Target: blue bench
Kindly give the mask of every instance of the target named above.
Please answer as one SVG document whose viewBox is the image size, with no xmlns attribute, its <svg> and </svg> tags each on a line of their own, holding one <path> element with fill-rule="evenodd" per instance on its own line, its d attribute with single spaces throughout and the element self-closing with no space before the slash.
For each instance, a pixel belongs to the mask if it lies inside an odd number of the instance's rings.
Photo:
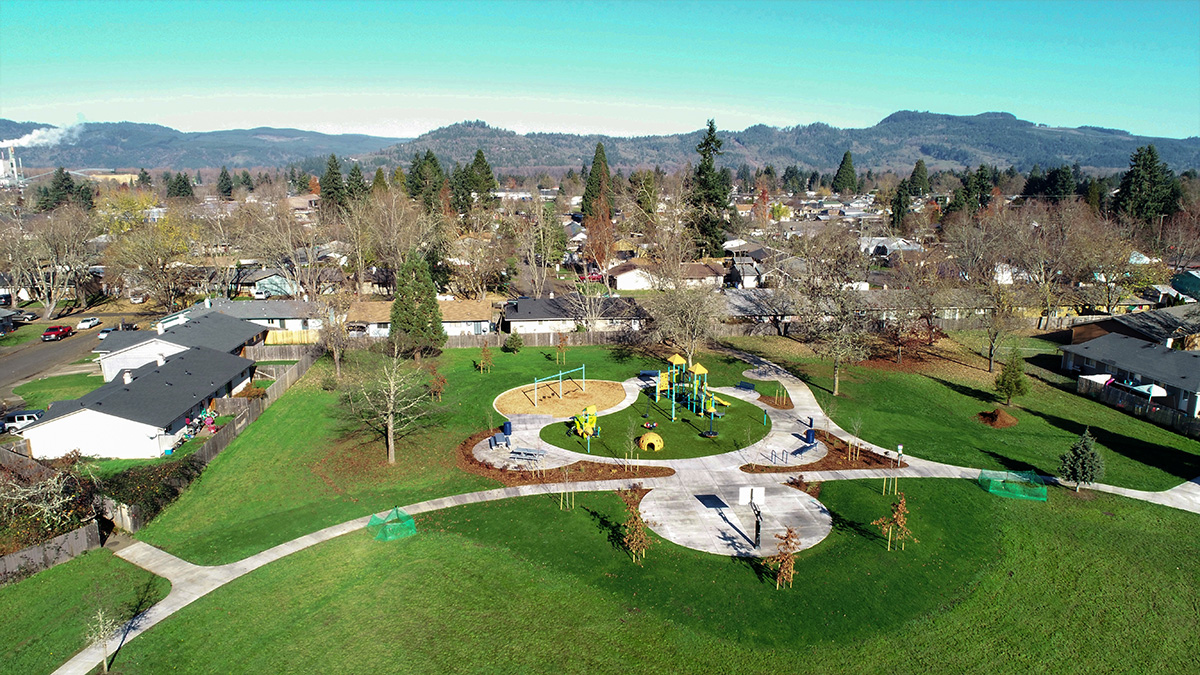
<svg viewBox="0 0 1200 675">
<path fill-rule="evenodd" d="M 750 391 L 756 391 L 756 385 L 753 383 L 745 381 L 740 381 L 737 386 L 737 388 Z"/>
<path fill-rule="evenodd" d="M 658 377 L 661 371 L 653 370 L 641 370 L 638 377 Z"/>
<path fill-rule="evenodd" d="M 502 446 L 508 447 L 511 443 L 510 436 L 500 433 L 495 433 L 489 440 L 489 447 L 493 449 Z"/>
</svg>

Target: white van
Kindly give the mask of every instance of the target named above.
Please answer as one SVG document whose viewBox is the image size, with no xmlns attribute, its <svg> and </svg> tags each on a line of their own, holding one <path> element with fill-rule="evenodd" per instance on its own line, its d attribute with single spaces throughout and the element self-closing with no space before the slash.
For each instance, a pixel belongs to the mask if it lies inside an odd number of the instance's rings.
<svg viewBox="0 0 1200 675">
<path fill-rule="evenodd" d="M 46 411 L 39 409 L 34 410 L 25 410 L 13 411 L 6 414 L 4 418 L 5 425 L 9 431 L 15 431 L 21 429 L 34 423 L 40 419 Z"/>
<path fill-rule="evenodd" d="M 258 300 L 265 300 L 271 297 L 270 292 L 265 290 L 256 289 L 252 291 L 252 295 L 253 299 Z"/>
</svg>

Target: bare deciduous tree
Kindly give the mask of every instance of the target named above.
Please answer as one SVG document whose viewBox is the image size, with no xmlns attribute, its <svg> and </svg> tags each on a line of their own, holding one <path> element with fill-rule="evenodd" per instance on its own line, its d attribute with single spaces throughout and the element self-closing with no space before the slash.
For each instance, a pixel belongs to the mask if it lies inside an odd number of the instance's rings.
<svg viewBox="0 0 1200 675">
<path fill-rule="evenodd" d="M 647 308 L 654 320 L 655 330 L 664 342 L 671 343 L 684 353 L 690 366 L 694 355 L 712 336 L 714 328 L 724 315 L 724 298 L 707 287 L 682 287 L 666 290 L 647 299 Z"/>
<path fill-rule="evenodd" d="M 136 286 L 144 289 L 168 311 L 174 311 L 177 300 L 188 291 L 191 268 L 186 262 L 195 234 L 194 224 L 185 216 L 173 215 L 159 221 L 139 224 L 118 237 L 105 251 L 109 267 Z"/>
<path fill-rule="evenodd" d="M 426 375 L 402 358 L 389 358 L 380 366 L 357 374 L 357 381 L 347 387 L 343 395 L 343 403 L 352 416 L 386 442 L 388 464 L 394 464 L 396 456 L 396 440 L 416 430 L 432 411 Z"/>
<path fill-rule="evenodd" d="M 0 237 L 0 263 L 12 279 L 14 287 L 28 289 L 32 298 L 43 305 L 43 318 L 52 319 L 59 304 L 74 292 L 86 274 L 91 257 L 86 243 L 99 232 L 96 221 L 87 213 L 73 206 L 57 208 L 46 217 L 24 223 L 18 222 Z"/>
</svg>

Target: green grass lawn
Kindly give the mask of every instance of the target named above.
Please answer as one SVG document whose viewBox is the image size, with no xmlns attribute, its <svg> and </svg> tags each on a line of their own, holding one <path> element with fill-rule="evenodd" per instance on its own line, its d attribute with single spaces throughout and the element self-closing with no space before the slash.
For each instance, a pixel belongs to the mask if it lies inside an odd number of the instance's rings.
<svg viewBox="0 0 1200 675">
<path fill-rule="evenodd" d="M 1087 501 L 1053 488 L 1049 504 L 992 497 L 967 480 L 902 480 L 911 508 L 910 524 L 920 543 L 890 554 L 868 523 L 889 508 L 874 482 L 825 483 L 821 498 L 835 516 L 835 529 L 825 541 L 797 556 L 795 588 L 776 592 L 771 573 L 747 561 L 699 553 L 657 539 L 640 568 L 610 542 L 623 510 L 613 494 L 581 494 L 575 510 L 562 512 L 553 498 L 535 497 L 462 507 L 418 517 L 417 537 L 384 544 L 357 532 L 288 556 L 204 597 L 127 645 L 115 664 L 122 672 L 445 672 L 754 673 L 777 672 L 1031 672 L 1057 664 L 1072 672 L 1189 672 L 1194 666 L 1194 637 L 1200 627 L 1200 542 L 1195 538 L 1198 516 L 1104 494 Z"/>
<path fill-rule="evenodd" d="M 94 390 L 105 383 L 102 376 L 85 374 L 69 374 L 42 378 L 19 386 L 14 388 L 14 393 L 24 399 L 26 407 L 31 409 L 46 408 L 52 401 L 75 399 Z"/>
<path fill-rule="evenodd" d="M 1001 407 L 990 385 L 994 375 L 968 367 L 944 372 L 912 373 L 863 367 L 846 367 L 841 382 L 841 394 L 834 403 L 832 395 L 832 368 L 828 362 L 783 352 L 795 343 L 779 338 L 741 338 L 728 341 L 733 345 L 771 358 L 806 380 L 822 406 L 839 425 L 850 430 L 856 418 L 862 419 L 862 437 L 887 449 L 903 443 L 906 453 L 917 457 L 964 466 L 993 469 L 1034 470 L 1046 475 L 1056 475 L 1060 457 L 1088 426 L 1095 437 L 1106 464 L 1105 483 L 1145 490 L 1163 490 L 1200 475 L 1200 443 L 1074 393 L 1072 383 L 1067 390 L 1030 377 L 1031 394 L 1017 399 L 1007 411 L 1020 421 L 1014 428 L 994 429 L 975 420 L 976 413 Z M 973 373 L 970 379 L 958 373 Z"/>
<path fill-rule="evenodd" d="M 18 326 L 12 331 L 0 338 L 0 347 L 15 346 L 30 342 L 39 338 L 44 328 L 35 324 L 25 324 Z"/>
<path fill-rule="evenodd" d="M 633 456 L 637 459 L 679 459 L 726 453 L 748 446 L 764 437 L 769 431 L 769 422 L 764 426 L 763 410 L 747 402 L 728 397 L 723 397 L 730 405 L 717 407 L 725 413 L 723 417 L 712 421 L 713 430 L 719 434 L 714 438 L 703 438 L 700 433 L 709 431 L 709 416 L 700 417 L 677 405 L 675 411 L 676 421 L 671 421 L 671 405 L 665 398 L 655 403 L 652 396 L 642 394 L 632 407 L 599 418 L 601 434 L 590 442 L 590 454 L 620 458 L 625 457 L 631 447 L 635 448 Z M 588 455 L 588 441 L 576 434 L 571 423 L 545 426 L 540 433 L 541 439 L 553 445 Z M 664 450 L 657 452 L 641 452 L 632 441 L 648 431 L 659 434 L 664 440 Z M 641 427 L 644 422 L 655 422 L 659 425 L 651 431 Z M 648 410 L 650 418 L 641 418 Z"/>
<path fill-rule="evenodd" d="M 98 549 L 14 584 L 0 587 L 0 623 L 3 627 L 3 638 L 0 642 L 0 673 L 22 674 L 51 672 L 85 646 L 84 633 L 88 622 L 100 607 L 108 609 L 124 620 L 166 596 L 170 589 L 169 582 L 118 558 L 106 549 Z"/>
<path fill-rule="evenodd" d="M 454 453 L 459 443 L 480 430 L 497 426 L 504 420 L 491 406 L 495 397 L 510 388 L 531 382 L 533 378 L 587 363 L 589 378 L 623 380 L 637 375 L 640 369 L 658 368 L 663 361 L 628 352 L 597 347 L 570 348 L 567 366 L 556 365 L 554 348 L 527 348 L 514 355 L 493 348 L 494 365 L 490 373 L 477 372 L 480 349 L 450 349 L 434 362 L 448 382 L 440 411 L 426 430 L 400 442 L 396 466 L 387 466 L 381 445 L 374 439 L 348 436 L 349 424 L 339 417 L 338 396 L 317 386 L 333 371 L 329 361 L 321 361 L 210 464 L 201 478 L 136 536 L 200 565 L 231 562 L 324 527 L 399 504 L 497 486 L 493 481 L 462 472 L 455 466 Z M 737 383 L 747 364 L 724 355 L 706 354 L 701 360 L 710 370 L 710 381 L 715 387 Z M 376 355 L 350 351 L 346 368 L 355 368 L 355 360 L 377 359 Z"/>
</svg>

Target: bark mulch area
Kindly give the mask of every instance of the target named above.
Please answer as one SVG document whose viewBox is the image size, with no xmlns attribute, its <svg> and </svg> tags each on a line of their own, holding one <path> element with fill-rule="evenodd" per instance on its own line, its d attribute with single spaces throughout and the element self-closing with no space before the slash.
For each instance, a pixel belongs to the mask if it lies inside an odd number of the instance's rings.
<svg viewBox="0 0 1200 675">
<path fill-rule="evenodd" d="M 776 409 L 785 410 L 793 409 L 793 404 L 789 397 L 785 396 L 777 397 L 763 394 L 759 396 L 758 401 L 766 405 Z"/>
<path fill-rule="evenodd" d="M 979 412 L 975 419 L 987 425 L 997 429 L 1007 428 L 1018 424 L 1018 420 L 1014 417 L 1002 409 L 998 408 L 992 411 Z"/>
<path fill-rule="evenodd" d="M 583 461 L 560 467 L 539 471 L 502 469 L 481 461 L 471 452 L 476 444 L 501 430 L 497 428 L 478 432 L 459 445 L 456 454 L 456 464 L 460 470 L 493 479 L 507 487 L 563 482 L 576 482 L 621 479 L 654 478 L 674 475 L 674 468 L 636 465 L 627 468 L 612 464 Z"/>
<path fill-rule="evenodd" d="M 897 468 L 895 460 L 863 449 L 855 459 L 850 459 L 847 454 L 848 446 L 845 441 L 822 430 L 817 430 L 816 438 L 825 444 L 829 450 L 825 457 L 813 463 L 795 466 L 783 466 L 748 464 L 740 467 L 741 471 L 752 474 L 769 473 L 800 473 L 817 471 L 840 470 Z M 898 468 L 908 467 L 907 462 L 901 462 Z"/>
<path fill-rule="evenodd" d="M 820 482 L 809 482 L 805 481 L 799 476 L 794 476 L 787 481 L 785 485 L 801 491 L 815 498 L 819 499 L 822 483 Z"/>
</svg>

